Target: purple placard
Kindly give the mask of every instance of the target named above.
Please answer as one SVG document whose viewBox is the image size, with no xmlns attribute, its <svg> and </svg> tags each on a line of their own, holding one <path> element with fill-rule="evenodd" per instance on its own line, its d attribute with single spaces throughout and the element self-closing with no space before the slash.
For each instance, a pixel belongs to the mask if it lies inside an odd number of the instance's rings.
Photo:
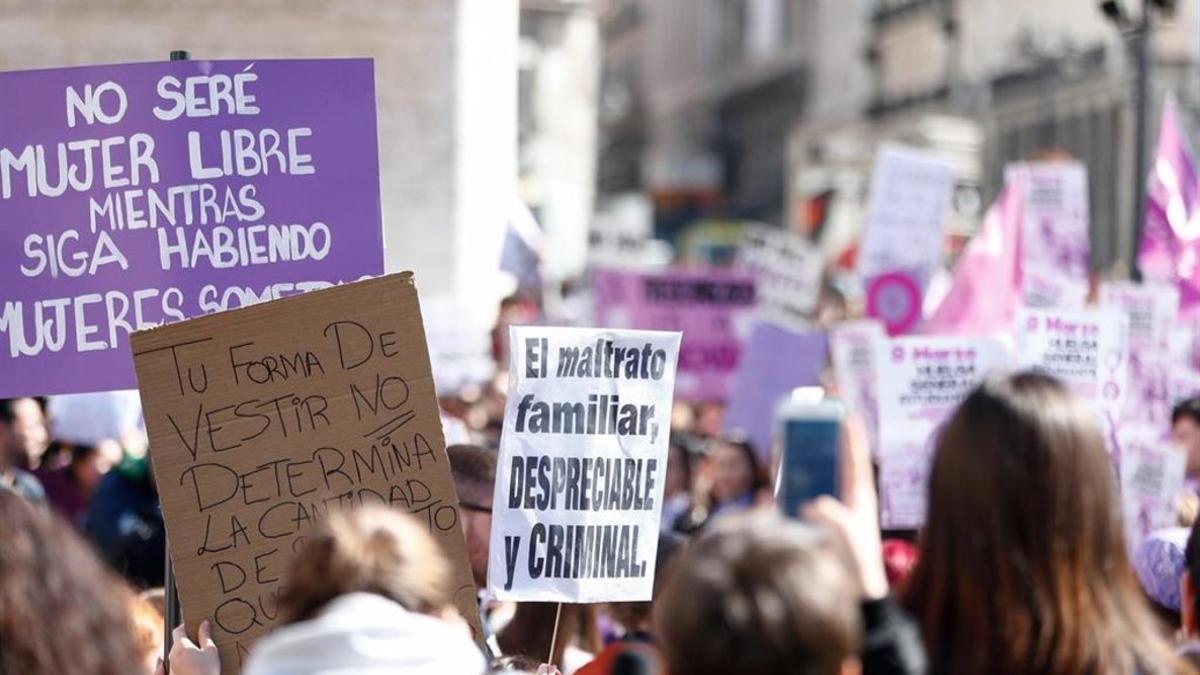
<svg viewBox="0 0 1200 675">
<path fill-rule="evenodd" d="M 816 385 L 828 360 L 827 337 L 823 332 L 797 333 L 770 323 L 758 323 L 754 327 L 736 376 L 724 421 L 725 431 L 746 433 L 760 458 L 766 460 L 771 456 L 775 408 L 781 398 L 797 387 Z"/>
<path fill-rule="evenodd" d="M 184 61 L 0 73 L 5 103 L 0 114 L 0 396 L 83 392 L 136 387 L 127 332 L 383 273 L 373 62 L 368 59 L 326 60 Z"/>
<path fill-rule="evenodd" d="M 753 276 L 747 273 L 721 269 L 677 268 L 660 271 L 597 270 L 593 274 L 597 324 L 605 327 L 683 331 L 683 337 L 676 380 L 677 399 L 697 401 L 722 401 L 727 398 L 738 363 L 755 311 L 755 284 Z"/>
</svg>

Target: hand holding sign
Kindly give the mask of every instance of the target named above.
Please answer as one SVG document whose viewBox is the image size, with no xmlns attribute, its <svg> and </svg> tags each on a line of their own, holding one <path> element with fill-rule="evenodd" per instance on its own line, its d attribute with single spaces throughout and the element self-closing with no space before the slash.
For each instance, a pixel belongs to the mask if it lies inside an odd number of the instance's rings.
<svg viewBox="0 0 1200 675">
<path fill-rule="evenodd" d="M 307 531 L 332 510 L 372 503 L 385 504 L 416 516 L 440 542 L 455 568 L 456 602 L 465 619 L 478 628 L 474 588 L 466 562 L 465 545 L 445 451 L 416 294 L 410 275 L 394 275 L 134 334 L 133 343 L 157 483 L 160 489 L 185 618 L 192 626 L 210 617 L 225 673 L 235 673 L 252 642 L 276 621 L 275 599 L 284 567 Z"/>
<path fill-rule="evenodd" d="M 651 596 L 666 460 L 675 365 L 679 347 L 680 333 L 529 327 L 512 327 L 511 385 L 496 480 L 488 584 L 500 599 L 570 602 L 643 601 Z"/>
</svg>

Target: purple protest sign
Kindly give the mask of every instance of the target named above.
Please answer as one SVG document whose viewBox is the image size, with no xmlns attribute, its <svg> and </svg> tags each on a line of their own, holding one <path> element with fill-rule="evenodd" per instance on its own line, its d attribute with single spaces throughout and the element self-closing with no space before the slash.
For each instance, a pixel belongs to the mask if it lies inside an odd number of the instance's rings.
<svg viewBox="0 0 1200 675">
<path fill-rule="evenodd" d="M 0 73 L 0 87 L 9 103 L 0 111 L 0 302 L 0 396 L 81 392 L 136 387 L 127 338 L 130 331 L 376 275 L 383 271 L 373 66 L 369 59 L 345 60 L 185 61 Z"/>
<path fill-rule="evenodd" d="M 684 335 L 680 352 L 676 380 L 676 398 L 695 401 L 723 401 L 728 396 L 737 365 L 755 313 L 755 282 L 751 274 L 722 269 L 675 268 L 659 271 L 597 270 L 592 274 L 597 323 L 603 327 L 682 331 Z"/>
<path fill-rule="evenodd" d="M 771 455 L 773 432 L 773 417 L 776 404 L 794 388 L 819 384 L 821 373 L 827 362 L 827 338 L 825 332 L 803 333 L 795 332 L 771 323 L 764 322 L 755 325 L 738 369 L 724 421 L 725 431 L 740 431 L 748 436 L 760 458 L 766 461 Z"/>
</svg>

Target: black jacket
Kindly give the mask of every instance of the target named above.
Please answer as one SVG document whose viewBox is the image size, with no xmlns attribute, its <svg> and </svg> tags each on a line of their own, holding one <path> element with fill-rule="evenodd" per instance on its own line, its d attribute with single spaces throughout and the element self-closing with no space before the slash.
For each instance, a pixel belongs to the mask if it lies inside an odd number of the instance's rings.
<svg viewBox="0 0 1200 675">
<path fill-rule="evenodd" d="M 863 602 L 861 606 L 864 633 L 861 654 L 863 675 L 924 675 L 929 672 L 928 662 L 917 623 L 889 596 L 883 599 Z"/>
</svg>

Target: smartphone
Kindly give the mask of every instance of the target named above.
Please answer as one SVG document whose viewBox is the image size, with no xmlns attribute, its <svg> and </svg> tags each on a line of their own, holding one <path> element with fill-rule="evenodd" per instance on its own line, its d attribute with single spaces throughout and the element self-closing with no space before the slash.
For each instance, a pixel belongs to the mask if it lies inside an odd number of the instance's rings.
<svg viewBox="0 0 1200 675">
<path fill-rule="evenodd" d="M 825 396 L 823 389 L 814 386 L 794 390 L 791 395 L 780 402 L 775 411 L 775 423 L 781 452 L 778 479 L 778 503 L 787 516 L 796 517 L 802 504 L 822 495 L 839 496 L 838 484 L 842 426 L 847 411 L 842 402 Z"/>
</svg>

